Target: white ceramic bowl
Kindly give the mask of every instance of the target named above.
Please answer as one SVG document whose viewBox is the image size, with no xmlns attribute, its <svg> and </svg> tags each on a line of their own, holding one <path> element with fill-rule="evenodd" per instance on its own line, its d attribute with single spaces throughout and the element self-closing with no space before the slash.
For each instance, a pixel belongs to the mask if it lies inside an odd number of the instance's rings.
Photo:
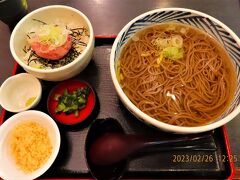
<svg viewBox="0 0 240 180">
<path fill-rule="evenodd" d="M 0 127 L 0 163 L 1 161 L 0 176 L 1 178 L 11 180 L 22 179 L 27 180 L 34 179 L 38 177 L 48 170 L 49 168 L 52 164 L 57 156 L 60 146 L 60 133 L 58 127 L 53 119 L 48 115 L 42 112 L 33 110 L 28 110 L 30 111 L 25 111 L 14 115 L 5 121 Z M 12 129 L 18 124 L 29 120 L 34 121 L 38 123 L 47 129 L 49 137 L 53 147 L 52 153 L 46 163 L 41 167 L 37 170 L 31 173 L 25 173 L 22 171 L 17 167 L 13 158 L 11 155 L 9 145 L 9 135 Z"/>
<path fill-rule="evenodd" d="M 0 90 L 0 103 L 2 107 L 8 111 L 13 112 L 20 112 L 35 107 L 39 102 L 41 98 L 42 90 L 41 84 L 39 80 L 34 76 L 30 74 L 26 73 L 20 73 L 20 74 L 12 76 L 5 80 L 3 84 L 1 85 Z"/>
<path fill-rule="evenodd" d="M 52 81 L 59 81 L 71 78 L 79 73 L 87 66 L 91 59 L 94 46 L 94 35 L 92 26 L 89 20 L 83 13 L 78 10 L 71 7 L 60 5 L 53 5 L 49 6 L 43 7 L 33 11 L 25 16 L 16 26 L 13 31 L 11 35 L 10 42 L 10 48 L 12 55 L 19 65 L 23 67 L 25 71 L 26 71 L 41 79 Z M 89 41 L 86 48 L 83 51 L 75 60 L 68 64 L 59 68 L 53 69 L 39 69 L 29 66 L 22 60 L 25 55 L 23 51 L 24 46 L 28 45 L 27 40 L 27 33 L 34 27 L 40 24 L 32 19 L 40 20 L 47 23 L 56 23 L 56 21 L 61 21 L 61 23 L 68 25 L 70 24 L 77 28 L 83 25 L 89 30 Z"/>
<path fill-rule="evenodd" d="M 189 9 L 181 8 L 164 8 L 147 12 L 137 17 L 132 20 L 121 30 L 116 39 L 114 43 L 111 51 L 110 64 L 111 75 L 116 91 L 124 105 L 139 119 L 147 124 L 154 126 L 165 131 L 177 133 L 197 133 L 211 130 L 221 126 L 232 120 L 240 111 L 240 77 L 239 73 L 240 69 L 240 40 L 235 33 L 220 21 L 208 15 L 201 12 Z M 224 47 L 232 58 L 237 74 L 237 89 L 232 103 L 229 108 L 220 118 L 213 122 L 209 124 L 201 126 L 195 127 L 184 127 L 176 126 L 164 123 L 153 118 L 144 113 L 135 106 L 124 93 L 116 77 L 116 66 L 118 58 L 122 48 L 128 40 L 130 38 L 139 30 L 148 26 L 164 22 L 175 22 L 182 23 L 194 26 L 210 34 L 216 38 Z"/>
</svg>

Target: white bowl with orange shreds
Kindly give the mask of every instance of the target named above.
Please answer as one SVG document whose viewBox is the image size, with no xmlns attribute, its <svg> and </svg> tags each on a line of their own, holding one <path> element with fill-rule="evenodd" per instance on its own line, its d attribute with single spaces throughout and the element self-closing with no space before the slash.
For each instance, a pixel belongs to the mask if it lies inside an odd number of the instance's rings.
<svg viewBox="0 0 240 180">
<path fill-rule="evenodd" d="M 14 115 L 5 121 L 0 127 L 0 163 L 1 161 L 0 176 L 1 178 L 11 180 L 22 179 L 26 180 L 30 179 L 34 179 L 40 176 L 48 170 L 53 163 L 56 158 L 59 151 L 60 145 L 60 133 L 58 127 L 53 119 L 48 115 L 42 112 L 34 110 L 29 110 Z"/>
</svg>

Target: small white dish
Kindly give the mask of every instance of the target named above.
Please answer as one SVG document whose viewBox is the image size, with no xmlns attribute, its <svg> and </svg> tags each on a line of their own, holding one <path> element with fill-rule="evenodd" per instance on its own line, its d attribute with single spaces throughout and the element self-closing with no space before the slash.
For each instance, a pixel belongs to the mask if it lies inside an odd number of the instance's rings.
<svg viewBox="0 0 240 180">
<path fill-rule="evenodd" d="M 32 108 L 37 105 L 41 98 L 42 90 L 41 84 L 39 80 L 37 78 L 30 74 L 26 73 L 21 73 L 10 77 L 4 81 L 0 88 L 0 103 L 2 107 L 8 111 L 13 112 L 20 112 Z"/>
<path fill-rule="evenodd" d="M 48 115 L 42 112 L 34 110 L 28 110 L 30 111 L 25 111 L 14 115 L 5 121 L 0 127 L 0 160 L 1 164 L 0 173 L 0 177 L 4 179 L 13 180 L 19 179 L 23 180 L 27 180 L 34 179 L 40 176 L 47 171 L 55 160 L 59 151 L 61 139 L 60 138 L 60 133 L 58 127 L 53 119 Z M 10 151 L 9 145 L 9 141 L 11 130 L 15 127 L 20 123 L 27 122 L 25 121 L 30 121 L 35 122 L 39 124 L 47 130 L 49 138 L 53 148 L 50 156 L 46 162 L 38 169 L 30 173 L 26 173 L 20 170 L 16 164 Z"/>
</svg>

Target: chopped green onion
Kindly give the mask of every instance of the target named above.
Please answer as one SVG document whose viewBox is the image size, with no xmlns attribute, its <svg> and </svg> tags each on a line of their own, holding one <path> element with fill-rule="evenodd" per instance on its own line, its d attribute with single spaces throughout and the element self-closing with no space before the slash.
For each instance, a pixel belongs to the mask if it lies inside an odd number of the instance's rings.
<svg viewBox="0 0 240 180">
<path fill-rule="evenodd" d="M 172 47 L 168 47 L 164 49 L 163 50 L 163 57 L 173 60 L 177 60 L 183 58 L 183 50 L 182 48 Z"/>
</svg>

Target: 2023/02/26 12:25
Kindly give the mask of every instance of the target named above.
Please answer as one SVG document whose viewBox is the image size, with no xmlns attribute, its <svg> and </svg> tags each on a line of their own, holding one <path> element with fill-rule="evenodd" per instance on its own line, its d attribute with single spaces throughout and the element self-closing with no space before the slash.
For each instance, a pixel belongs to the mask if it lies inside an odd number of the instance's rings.
<svg viewBox="0 0 240 180">
<path fill-rule="evenodd" d="M 227 155 L 221 154 L 223 155 L 217 155 L 217 156 L 213 154 L 173 154 L 172 157 L 172 162 L 177 163 L 212 163 L 216 161 L 217 160 L 224 163 L 227 162 L 237 162 L 239 158 L 237 155 Z"/>
</svg>

